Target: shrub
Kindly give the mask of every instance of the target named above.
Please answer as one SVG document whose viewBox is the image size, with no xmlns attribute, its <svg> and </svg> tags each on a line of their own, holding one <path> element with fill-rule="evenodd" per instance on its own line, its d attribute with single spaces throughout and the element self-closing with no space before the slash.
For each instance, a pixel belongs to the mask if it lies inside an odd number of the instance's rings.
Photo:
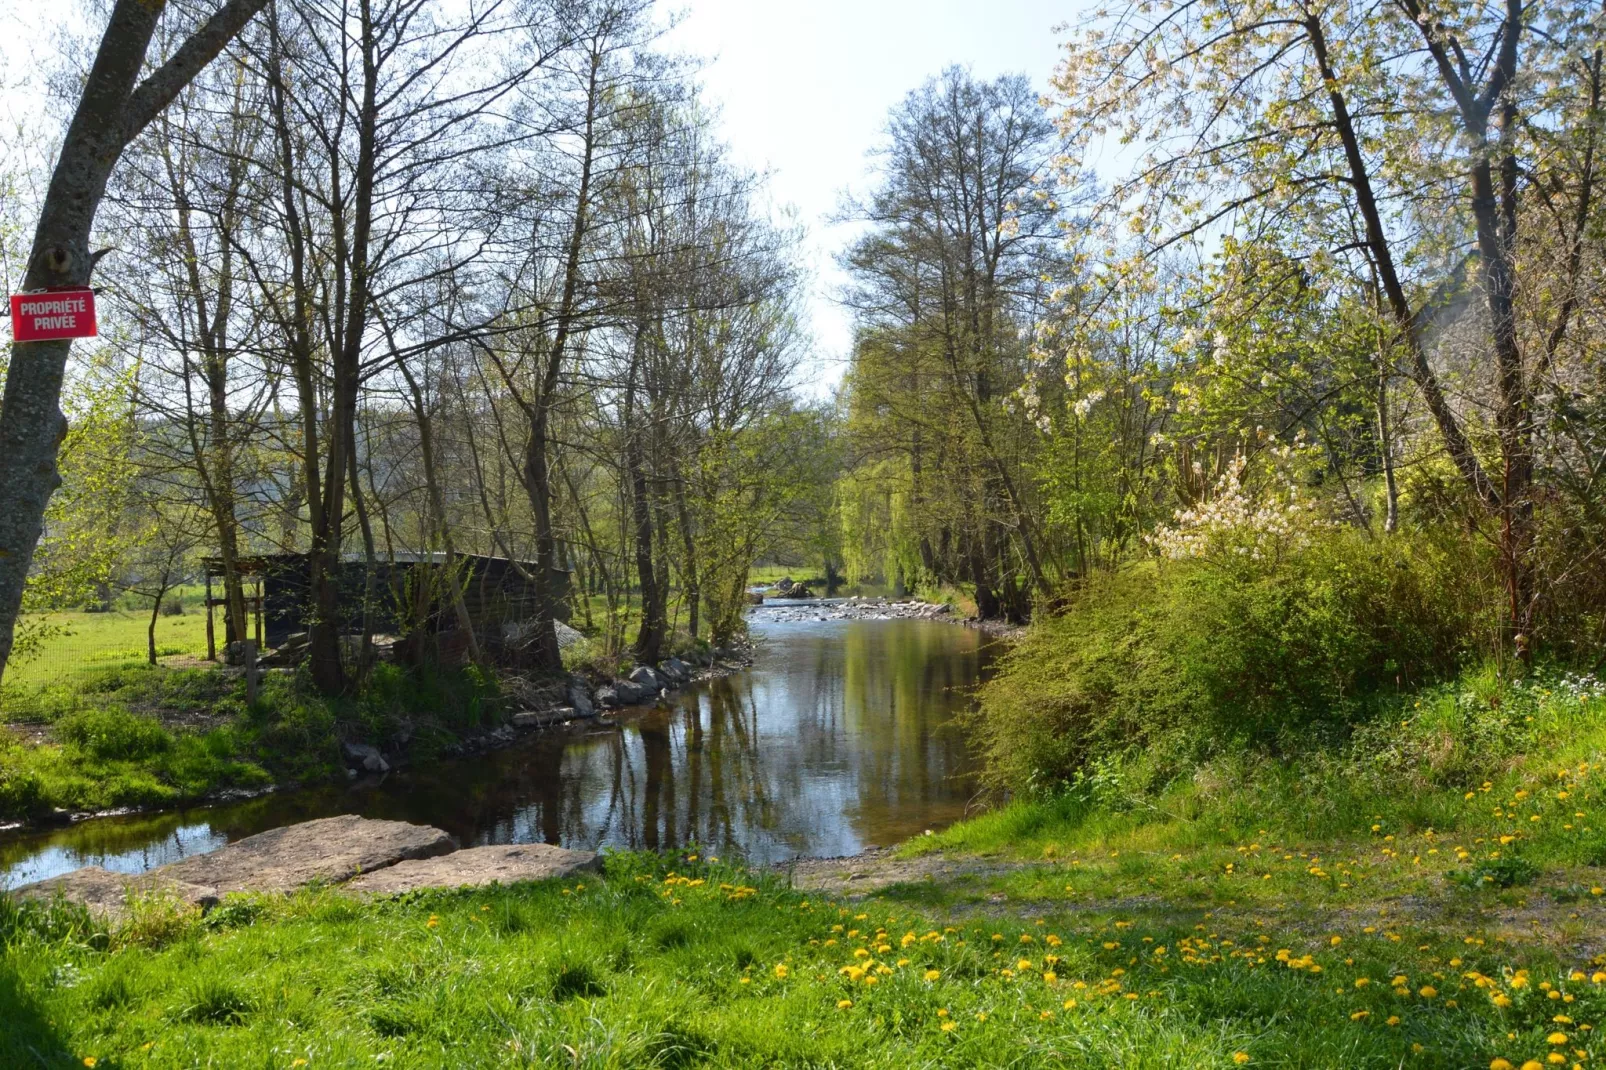
<svg viewBox="0 0 1606 1070">
<path fill-rule="evenodd" d="M 174 743 L 173 736 L 155 719 L 132 714 L 117 706 L 73 712 L 57 722 L 56 733 L 62 741 L 95 758 L 133 760 L 149 758 L 170 751 Z"/>
<path fill-rule="evenodd" d="M 1039 621 L 984 688 L 978 724 L 994 786 L 1040 794 L 1058 792 L 1079 775 L 1086 781 L 1097 757 L 1134 757 L 1144 780 L 1162 782 L 1212 756 L 1248 747 L 1286 753 L 1318 740 L 1340 739 L 1369 716 L 1375 698 L 1452 674 L 1480 632 L 1479 592 L 1468 588 L 1465 543 L 1425 532 L 1374 540 L 1347 528 L 1316 531 L 1290 552 L 1275 558 L 1211 557 L 1144 563 L 1088 580 L 1060 615 Z"/>
</svg>

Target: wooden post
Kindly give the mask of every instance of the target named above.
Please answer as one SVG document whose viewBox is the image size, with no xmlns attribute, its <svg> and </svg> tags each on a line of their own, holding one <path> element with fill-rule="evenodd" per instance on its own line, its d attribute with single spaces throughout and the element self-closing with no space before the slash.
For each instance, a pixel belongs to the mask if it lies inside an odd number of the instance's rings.
<svg viewBox="0 0 1606 1070">
<path fill-rule="evenodd" d="M 264 612 L 264 603 L 263 580 L 259 577 L 256 584 L 255 617 L 255 640 L 259 649 L 263 646 Z"/>
<path fill-rule="evenodd" d="M 211 573 L 208 568 L 205 579 L 206 628 L 207 648 L 207 661 L 217 661 L 214 626 L 213 607 L 213 595 L 211 581 Z"/>
<path fill-rule="evenodd" d="M 257 644 L 255 640 L 247 638 L 240 640 L 243 650 L 245 671 L 246 693 L 248 706 L 255 706 L 258 700 L 259 680 L 259 672 L 257 658 Z"/>
</svg>

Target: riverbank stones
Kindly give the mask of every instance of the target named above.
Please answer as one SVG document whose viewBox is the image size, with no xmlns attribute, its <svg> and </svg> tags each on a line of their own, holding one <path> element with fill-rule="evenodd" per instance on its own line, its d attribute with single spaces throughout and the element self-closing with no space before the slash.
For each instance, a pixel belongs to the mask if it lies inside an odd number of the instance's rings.
<svg viewBox="0 0 1606 1070">
<path fill-rule="evenodd" d="M 166 878 L 158 872 L 135 874 L 112 872 L 97 866 L 90 866 L 20 888 L 11 893 L 16 899 L 46 902 L 58 898 L 83 906 L 93 915 L 117 921 L 128 915 L 130 899 L 135 897 L 168 898 L 205 909 L 217 903 L 219 893 L 215 887 Z"/>
<path fill-rule="evenodd" d="M 344 886 L 350 891 L 365 894 L 397 894 L 424 888 L 459 888 L 569 878 L 579 873 L 600 870 L 600 858 L 595 852 L 571 850 L 543 844 L 489 846 L 466 849 L 438 857 L 401 862 L 388 868 L 360 876 Z"/>
<path fill-rule="evenodd" d="M 397 821 L 370 820 L 353 815 L 340 815 L 271 830 L 238 841 L 215 851 L 162 867 L 154 872 L 167 878 L 217 888 L 220 892 L 241 891 L 286 892 L 314 883 L 342 883 L 362 874 L 392 866 L 402 861 L 444 855 L 457 849 L 450 835 L 439 829 Z"/>
</svg>

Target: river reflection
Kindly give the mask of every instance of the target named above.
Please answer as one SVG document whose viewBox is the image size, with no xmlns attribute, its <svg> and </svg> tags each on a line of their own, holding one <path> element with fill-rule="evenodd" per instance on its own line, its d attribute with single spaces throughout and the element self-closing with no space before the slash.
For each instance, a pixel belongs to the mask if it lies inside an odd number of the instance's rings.
<svg viewBox="0 0 1606 1070">
<path fill-rule="evenodd" d="M 974 789 L 971 761 L 953 718 L 967 707 L 990 657 L 984 636 L 949 623 L 899 620 L 754 624 L 761 649 L 752 670 L 688 689 L 658 708 L 626 714 L 617 726 L 540 734 L 508 750 L 391 776 L 380 782 L 298 791 L 240 803 L 150 817 L 100 819 L 52 833 L 0 839 L 0 885 L 15 886 L 91 863 L 122 872 L 138 872 L 277 825 L 340 813 L 406 820 L 443 827 L 465 845 L 544 841 L 573 847 L 672 848 L 694 844 L 761 863 L 849 854 L 958 820 Z"/>
</svg>

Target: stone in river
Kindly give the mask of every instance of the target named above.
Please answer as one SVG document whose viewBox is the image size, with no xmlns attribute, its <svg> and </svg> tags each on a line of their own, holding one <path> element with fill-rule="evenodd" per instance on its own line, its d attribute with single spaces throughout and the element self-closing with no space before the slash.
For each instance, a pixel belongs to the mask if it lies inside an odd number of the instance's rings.
<svg viewBox="0 0 1606 1070">
<path fill-rule="evenodd" d="M 600 858 L 595 852 L 570 850 L 543 844 L 489 846 L 465 849 L 440 857 L 404 862 L 357 878 L 345 886 L 350 891 L 377 894 L 396 894 L 422 888 L 481 887 L 492 883 L 511 884 L 517 882 L 567 878 L 581 871 L 594 871 L 600 868 Z"/>
<path fill-rule="evenodd" d="M 216 851 L 186 859 L 153 871 L 160 877 L 216 888 L 220 892 L 243 891 L 288 892 L 313 882 L 338 883 L 412 859 L 430 858 L 455 851 L 456 845 L 446 831 L 397 821 L 370 820 L 353 815 L 340 815 L 271 830 L 235 842 Z"/>
<path fill-rule="evenodd" d="M 664 681 L 655 670 L 647 666 L 638 666 L 629 675 L 629 681 L 641 689 L 645 698 L 655 695 L 664 690 L 665 686 Z"/>
<path fill-rule="evenodd" d="M 96 866 L 90 866 L 16 889 L 12 894 L 19 899 L 48 901 L 58 897 L 83 906 L 95 915 L 119 921 L 128 914 L 128 893 L 144 897 L 172 897 L 181 902 L 203 907 L 215 905 L 219 896 L 216 887 L 195 884 L 163 877 L 158 873 L 132 874 L 112 872 Z"/>
</svg>

